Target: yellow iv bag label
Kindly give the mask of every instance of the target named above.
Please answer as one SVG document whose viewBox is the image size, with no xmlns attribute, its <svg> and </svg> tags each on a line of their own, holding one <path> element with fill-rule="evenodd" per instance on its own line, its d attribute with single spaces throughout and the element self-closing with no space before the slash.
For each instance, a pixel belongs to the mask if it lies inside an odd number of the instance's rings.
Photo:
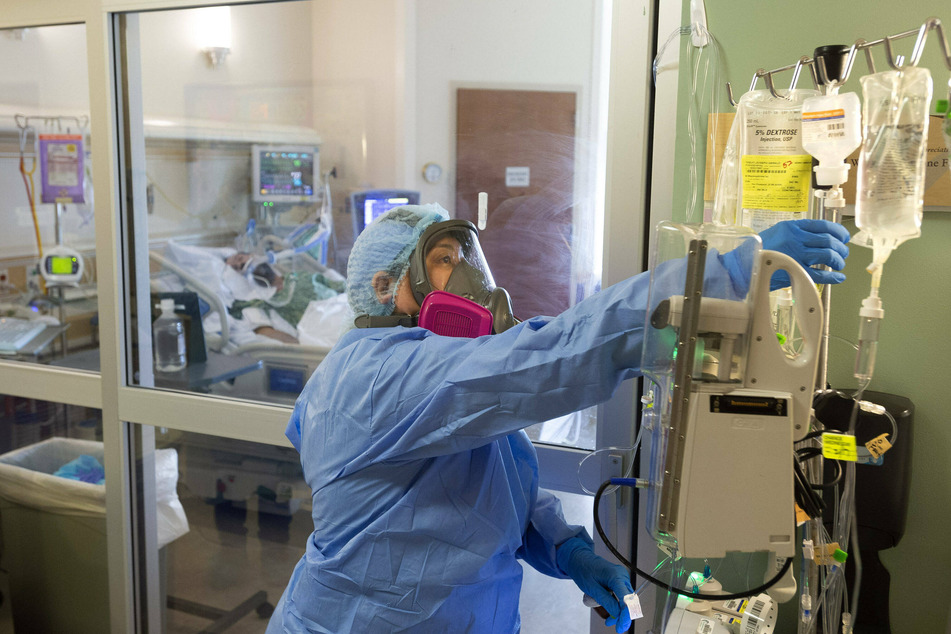
<svg viewBox="0 0 951 634">
<path fill-rule="evenodd" d="M 827 433 L 822 433 L 822 454 L 824 458 L 831 459 L 851 461 L 853 462 L 857 461 L 857 449 L 855 436 L 844 434 Z"/>
<path fill-rule="evenodd" d="M 742 208 L 747 209 L 765 209 L 784 212 L 808 212 L 812 160 L 810 155 L 757 156 L 745 154 L 742 158 Z"/>
</svg>

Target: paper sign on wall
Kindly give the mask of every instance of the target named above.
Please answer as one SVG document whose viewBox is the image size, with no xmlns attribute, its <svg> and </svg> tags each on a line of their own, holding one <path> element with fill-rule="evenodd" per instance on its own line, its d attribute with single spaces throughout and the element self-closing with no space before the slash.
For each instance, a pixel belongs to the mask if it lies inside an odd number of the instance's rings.
<svg viewBox="0 0 951 634">
<path fill-rule="evenodd" d="M 530 184 L 530 168 L 526 166 L 524 167 L 506 167 L 506 187 L 528 187 Z"/>
</svg>

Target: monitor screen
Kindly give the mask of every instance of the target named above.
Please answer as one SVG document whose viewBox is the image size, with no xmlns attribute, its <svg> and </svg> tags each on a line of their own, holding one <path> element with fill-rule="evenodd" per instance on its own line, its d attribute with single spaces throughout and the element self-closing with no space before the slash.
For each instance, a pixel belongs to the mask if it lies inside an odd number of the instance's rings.
<svg viewBox="0 0 951 634">
<path fill-rule="evenodd" d="M 354 236 L 359 235 L 365 227 L 382 214 L 390 209 L 405 205 L 417 205 L 420 201 L 420 192 L 412 190 L 390 189 L 377 189 L 375 190 L 365 190 L 352 193 L 349 198 L 349 208 L 353 216 Z"/>
<path fill-rule="evenodd" d="M 392 197 L 372 198 L 365 199 L 363 213 L 364 217 L 363 221 L 365 226 L 369 225 L 372 221 L 386 211 L 399 206 L 410 204 L 410 199 L 405 196 L 396 196 Z"/>
<path fill-rule="evenodd" d="M 76 258 L 65 256 L 51 256 L 49 262 L 49 272 L 55 275 L 70 275 L 74 273 Z"/>
<path fill-rule="evenodd" d="M 253 145 L 252 150 L 252 196 L 255 201 L 283 203 L 316 202 L 319 166 L 318 148 L 302 146 L 265 146 Z"/>
</svg>

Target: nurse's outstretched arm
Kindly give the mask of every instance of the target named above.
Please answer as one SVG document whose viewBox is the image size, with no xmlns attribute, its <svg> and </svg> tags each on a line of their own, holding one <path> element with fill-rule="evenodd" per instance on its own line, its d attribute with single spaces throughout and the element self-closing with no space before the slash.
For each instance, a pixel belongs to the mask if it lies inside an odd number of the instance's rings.
<svg viewBox="0 0 951 634">
<path fill-rule="evenodd" d="M 436 336 L 419 329 L 395 330 L 366 349 L 387 351 L 365 396 L 373 403 L 368 450 L 363 455 L 364 461 L 409 460 L 443 455 L 471 449 L 522 428 L 607 401 L 624 379 L 638 375 L 650 277 L 646 272 L 603 290 L 554 318 L 534 318 L 501 334 L 467 340 Z M 666 263 L 659 274 L 672 293 L 683 292 L 682 261 Z M 706 283 L 732 287 L 731 277 L 715 253 L 706 267 Z"/>
</svg>

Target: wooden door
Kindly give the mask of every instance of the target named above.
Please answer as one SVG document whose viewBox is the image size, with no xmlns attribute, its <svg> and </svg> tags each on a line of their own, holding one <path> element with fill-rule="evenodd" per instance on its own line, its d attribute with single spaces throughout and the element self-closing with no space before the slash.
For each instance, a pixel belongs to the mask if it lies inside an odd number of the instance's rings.
<svg viewBox="0 0 951 634">
<path fill-rule="evenodd" d="M 478 192 L 488 192 L 488 219 L 486 229 L 480 233 L 480 240 L 497 285 L 506 288 L 512 296 L 515 315 L 522 320 L 538 315 L 557 315 L 569 306 L 572 263 L 572 231 L 575 161 L 575 131 L 576 93 L 520 90 L 458 89 L 457 94 L 457 141 L 455 217 L 477 222 Z"/>
</svg>

